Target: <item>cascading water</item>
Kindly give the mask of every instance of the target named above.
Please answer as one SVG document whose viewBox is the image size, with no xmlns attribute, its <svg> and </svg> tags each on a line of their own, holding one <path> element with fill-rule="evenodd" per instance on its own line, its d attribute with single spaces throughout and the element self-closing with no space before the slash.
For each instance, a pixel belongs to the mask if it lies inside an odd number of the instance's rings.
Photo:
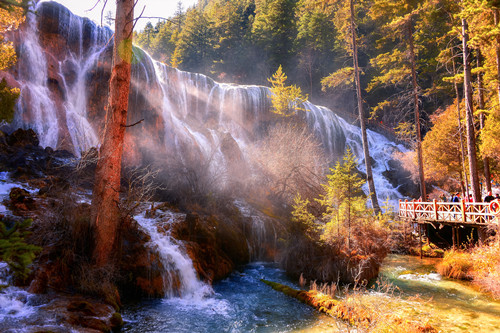
<svg viewBox="0 0 500 333">
<path fill-rule="evenodd" d="M 26 33 L 20 48 L 18 63 L 19 73 L 19 80 L 21 87 L 21 94 L 17 105 L 18 111 L 15 115 L 15 125 L 22 126 L 20 125 L 28 126 L 34 129 L 39 136 L 41 145 L 45 147 L 47 146 L 56 147 L 58 143 L 59 133 L 59 121 L 57 116 L 54 112 L 56 108 L 55 104 L 50 96 L 50 91 L 48 87 L 48 72 L 46 59 L 38 38 L 37 31 L 37 22 L 34 14 L 30 13 L 27 16 Z"/>
<path fill-rule="evenodd" d="M 135 219 L 139 224 L 151 237 L 150 245 L 159 253 L 163 267 L 164 275 L 163 273 L 165 296 L 170 298 L 179 297 L 199 302 L 206 296 L 210 295 L 214 292 L 209 285 L 200 281 L 194 268 L 192 261 L 182 248 L 181 244 L 176 240 L 167 232 L 162 233 L 158 231 L 158 220 L 153 218 L 147 218 L 139 214 Z M 180 216 L 185 217 L 185 214 L 178 214 L 167 212 L 162 218 L 163 224 L 168 224 L 172 223 Z"/>
<path fill-rule="evenodd" d="M 253 142 L 261 138 L 266 125 L 279 120 L 270 111 L 269 88 L 261 86 L 243 86 L 216 82 L 206 75 L 184 72 L 155 61 L 145 52 L 136 48 L 134 54 L 136 61 L 132 68 L 132 79 L 128 118 L 131 124 L 143 119 L 143 123 L 127 130 L 136 151 L 149 150 L 154 157 L 174 156 L 185 166 L 203 160 L 203 172 L 217 176 L 217 185 L 223 187 L 227 182 L 231 170 L 240 169 Z M 110 70 L 111 30 L 97 26 L 88 20 L 75 16 L 62 6 L 51 2 L 40 2 L 37 8 L 39 16 L 30 15 L 27 25 L 21 33 L 17 79 L 20 83 L 21 93 L 16 113 L 15 125 L 33 128 L 39 136 L 42 146 L 72 149 L 76 155 L 99 143 L 98 131 L 102 130 Z M 159 234 L 152 220 L 137 216 L 143 228 L 150 234 L 164 261 L 165 271 L 175 275 L 166 276 L 165 284 L 173 285 L 178 278 L 179 287 L 177 295 L 172 288 L 169 296 L 200 297 L 210 292 L 208 287 L 197 279 L 192 263 L 179 245 L 170 236 Z M 304 106 L 307 110 L 302 115 L 332 158 L 341 156 L 346 146 L 351 146 L 357 156 L 362 156 L 360 129 L 348 123 L 328 109 L 307 102 Z M 399 193 L 381 174 L 389 168 L 386 163 L 394 151 L 403 149 L 380 135 L 369 131 L 370 150 L 375 161 L 373 172 L 380 201 L 399 198 Z M 261 249 L 262 240 L 275 237 L 261 216 L 249 212 L 251 239 L 250 243 L 252 259 L 259 259 L 265 256 Z M 240 156 L 235 167 L 231 165 L 235 155 Z M 359 170 L 364 171 L 364 164 L 360 159 Z M 240 210 L 245 211 L 242 203 Z"/>
<path fill-rule="evenodd" d="M 129 118 L 132 123 L 143 118 L 145 122 L 143 129 L 133 128 L 129 131 L 139 149 L 146 147 L 156 155 L 162 151 L 177 156 L 185 165 L 200 157 L 206 160 L 209 172 L 227 171 L 229 155 L 221 150 L 223 139 L 230 135 L 244 157 L 247 152 L 247 147 L 261 136 L 263 124 L 275 118 L 270 111 L 269 88 L 260 86 L 242 86 L 216 82 L 204 75 L 180 71 L 153 60 L 144 51 L 136 50 L 137 63 L 133 67 L 133 77 Z M 103 71 L 104 51 L 109 48 L 111 33 L 108 28 L 100 28 L 88 20 L 73 15 L 65 8 L 57 4 L 43 2 L 37 7 L 43 13 L 57 12 L 59 34 L 70 48 L 58 62 L 57 73 L 48 73 L 46 57 L 52 51 L 41 45 L 37 35 L 35 18 L 31 18 L 30 24 L 23 34 L 23 47 L 29 50 L 19 61 L 19 68 L 32 68 L 29 73 L 20 73 L 19 79 L 24 82 L 16 119 L 27 127 L 33 127 L 39 135 L 43 146 L 57 147 L 65 144 L 63 132 L 68 132 L 72 149 L 78 154 L 92 146 L 98 145 L 97 133 L 102 125 L 103 114 L 90 116 L 88 110 L 104 109 L 105 94 L 95 99 L 96 90 L 107 91 L 107 81 L 100 82 L 98 72 Z M 362 156 L 360 129 L 348 123 L 328 109 L 305 102 L 305 118 L 327 152 L 334 158 L 340 157 L 348 144 L 357 156 Z M 390 169 L 386 162 L 392 159 L 392 152 L 405 149 L 396 145 L 377 133 L 368 130 L 370 151 L 375 162 L 373 170 L 379 201 L 394 200 L 402 196 L 383 176 L 383 172 Z M 55 105 L 51 98 L 56 90 L 62 91 L 62 105 Z M 359 170 L 364 171 L 364 162 L 359 159 Z M 56 81 L 58 89 L 49 86 Z M 33 91 L 38 92 L 36 97 L 31 98 Z M 46 29 L 44 20 L 40 29 Z M 103 89 L 94 87 L 102 85 Z"/>
<path fill-rule="evenodd" d="M 28 23 L 22 36 L 21 40 L 18 64 L 18 80 L 21 85 L 21 95 L 18 103 L 15 124 L 19 126 L 33 128 L 39 136 L 41 146 L 56 148 L 62 146 L 71 147 L 77 156 L 84 151 L 99 144 L 96 128 L 92 125 L 87 113 L 88 98 L 87 94 L 88 78 L 89 71 L 95 69 L 99 58 L 107 46 L 113 33 L 108 29 L 98 27 L 87 19 L 76 16 L 63 7 L 58 13 L 58 24 L 57 31 L 66 42 L 64 58 L 60 58 L 49 67 L 46 56 L 54 56 L 42 48 L 38 34 L 37 19 L 35 14 L 29 13 L 27 17 Z M 55 94 L 59 94 L 64 98 L 60 102 L 62 106 L 57 105 Z M 44 6 L 43 2 L 38 4 L 35 10 L 39 11 Z M 50 88 L 57 82 L 57 89 Z M 55 72 L 49 74 L 49 69 L 52 65 L 50 70 Z"/>
</svg>

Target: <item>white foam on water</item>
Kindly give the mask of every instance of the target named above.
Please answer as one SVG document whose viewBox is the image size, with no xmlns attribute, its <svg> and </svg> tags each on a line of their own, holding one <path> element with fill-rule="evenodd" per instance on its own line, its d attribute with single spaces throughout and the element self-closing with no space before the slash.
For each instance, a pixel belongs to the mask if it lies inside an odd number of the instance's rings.
<svg viewBox="0 0 500 333">
<path fill-rule="evenodd" d="M 429 282 L 440 281 L 442 276 L 437 273 L 421 274 L 412 273 L 414 274 L 403 274 L 398 276 L 399 279 L 405 280 L 409 280 L 423 282 Z"/>
<path fill-rule="evenodd" d="M 0 322 L 1 322 L 10 318 L 17 319 L 25 318 L 30 316 L 36 312 L 36 308 L 33 307 L 26 304 L 28 298 L 31 294 L 17 287 L 7 287 L 0 290 Z M 8 285 L 9 273 L 8 264 L 5 262 L 0 262 L 0 285 L 4 286 Z"/>
</svg>

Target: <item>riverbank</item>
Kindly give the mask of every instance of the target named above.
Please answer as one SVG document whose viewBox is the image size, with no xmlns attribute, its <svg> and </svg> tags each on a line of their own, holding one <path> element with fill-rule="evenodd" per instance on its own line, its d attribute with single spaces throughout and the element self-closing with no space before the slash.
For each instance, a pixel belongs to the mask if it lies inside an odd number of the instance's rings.
<svg viewBox="0 0 500 333">
<path fill-rule="evenodd" d="M 451 278 L 470 281 L 482 291 L 490 294 L 496 299 L 500 299 L 500 243 L 496 242 L 489 243 L 491 244 L 480 245 L 467 250 L 451 250 L 446 253 L 443 260 L 438 266 L 438 272 L 442 275 Z"/>
</svg>

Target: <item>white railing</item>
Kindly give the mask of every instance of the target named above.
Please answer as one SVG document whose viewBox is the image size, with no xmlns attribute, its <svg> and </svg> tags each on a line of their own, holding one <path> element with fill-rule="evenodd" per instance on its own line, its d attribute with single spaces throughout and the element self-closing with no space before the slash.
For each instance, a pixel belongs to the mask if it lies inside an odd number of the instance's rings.
<svg viewBox="0 0 500 333">
<path fill-rule="evenodd" d="M 493 207 L 490 203 L 443 202 L 439 202 L 435 200 L 431 202 L 427 202 L 399 200 L 399 216 L 400 218 L 433 222 L 445 222 L 469 224 L 486 224 L 495 221 L 495 214 L 499 214 L 500 204 L 496 199 L 493 203 Z"/>
</svg>

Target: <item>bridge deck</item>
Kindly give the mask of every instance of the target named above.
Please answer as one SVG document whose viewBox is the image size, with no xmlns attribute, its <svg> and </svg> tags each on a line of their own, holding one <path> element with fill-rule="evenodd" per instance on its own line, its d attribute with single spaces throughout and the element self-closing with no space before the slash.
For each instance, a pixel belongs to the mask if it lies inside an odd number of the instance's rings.
<svg viewBox="0 0 500 333">
<path fill-rule="evenodd" d="M 431 201 L 433 202 L 427 202 L 399 200 L 399 217 L 408 220 L 419 223 L 437 223 L 453 225 L 484 226 L 488 226 L 488 224 L 497 224 L 498 222 L 494 212 L 490 211 L 490 203 L 443 202 Z"/>
</svg>

